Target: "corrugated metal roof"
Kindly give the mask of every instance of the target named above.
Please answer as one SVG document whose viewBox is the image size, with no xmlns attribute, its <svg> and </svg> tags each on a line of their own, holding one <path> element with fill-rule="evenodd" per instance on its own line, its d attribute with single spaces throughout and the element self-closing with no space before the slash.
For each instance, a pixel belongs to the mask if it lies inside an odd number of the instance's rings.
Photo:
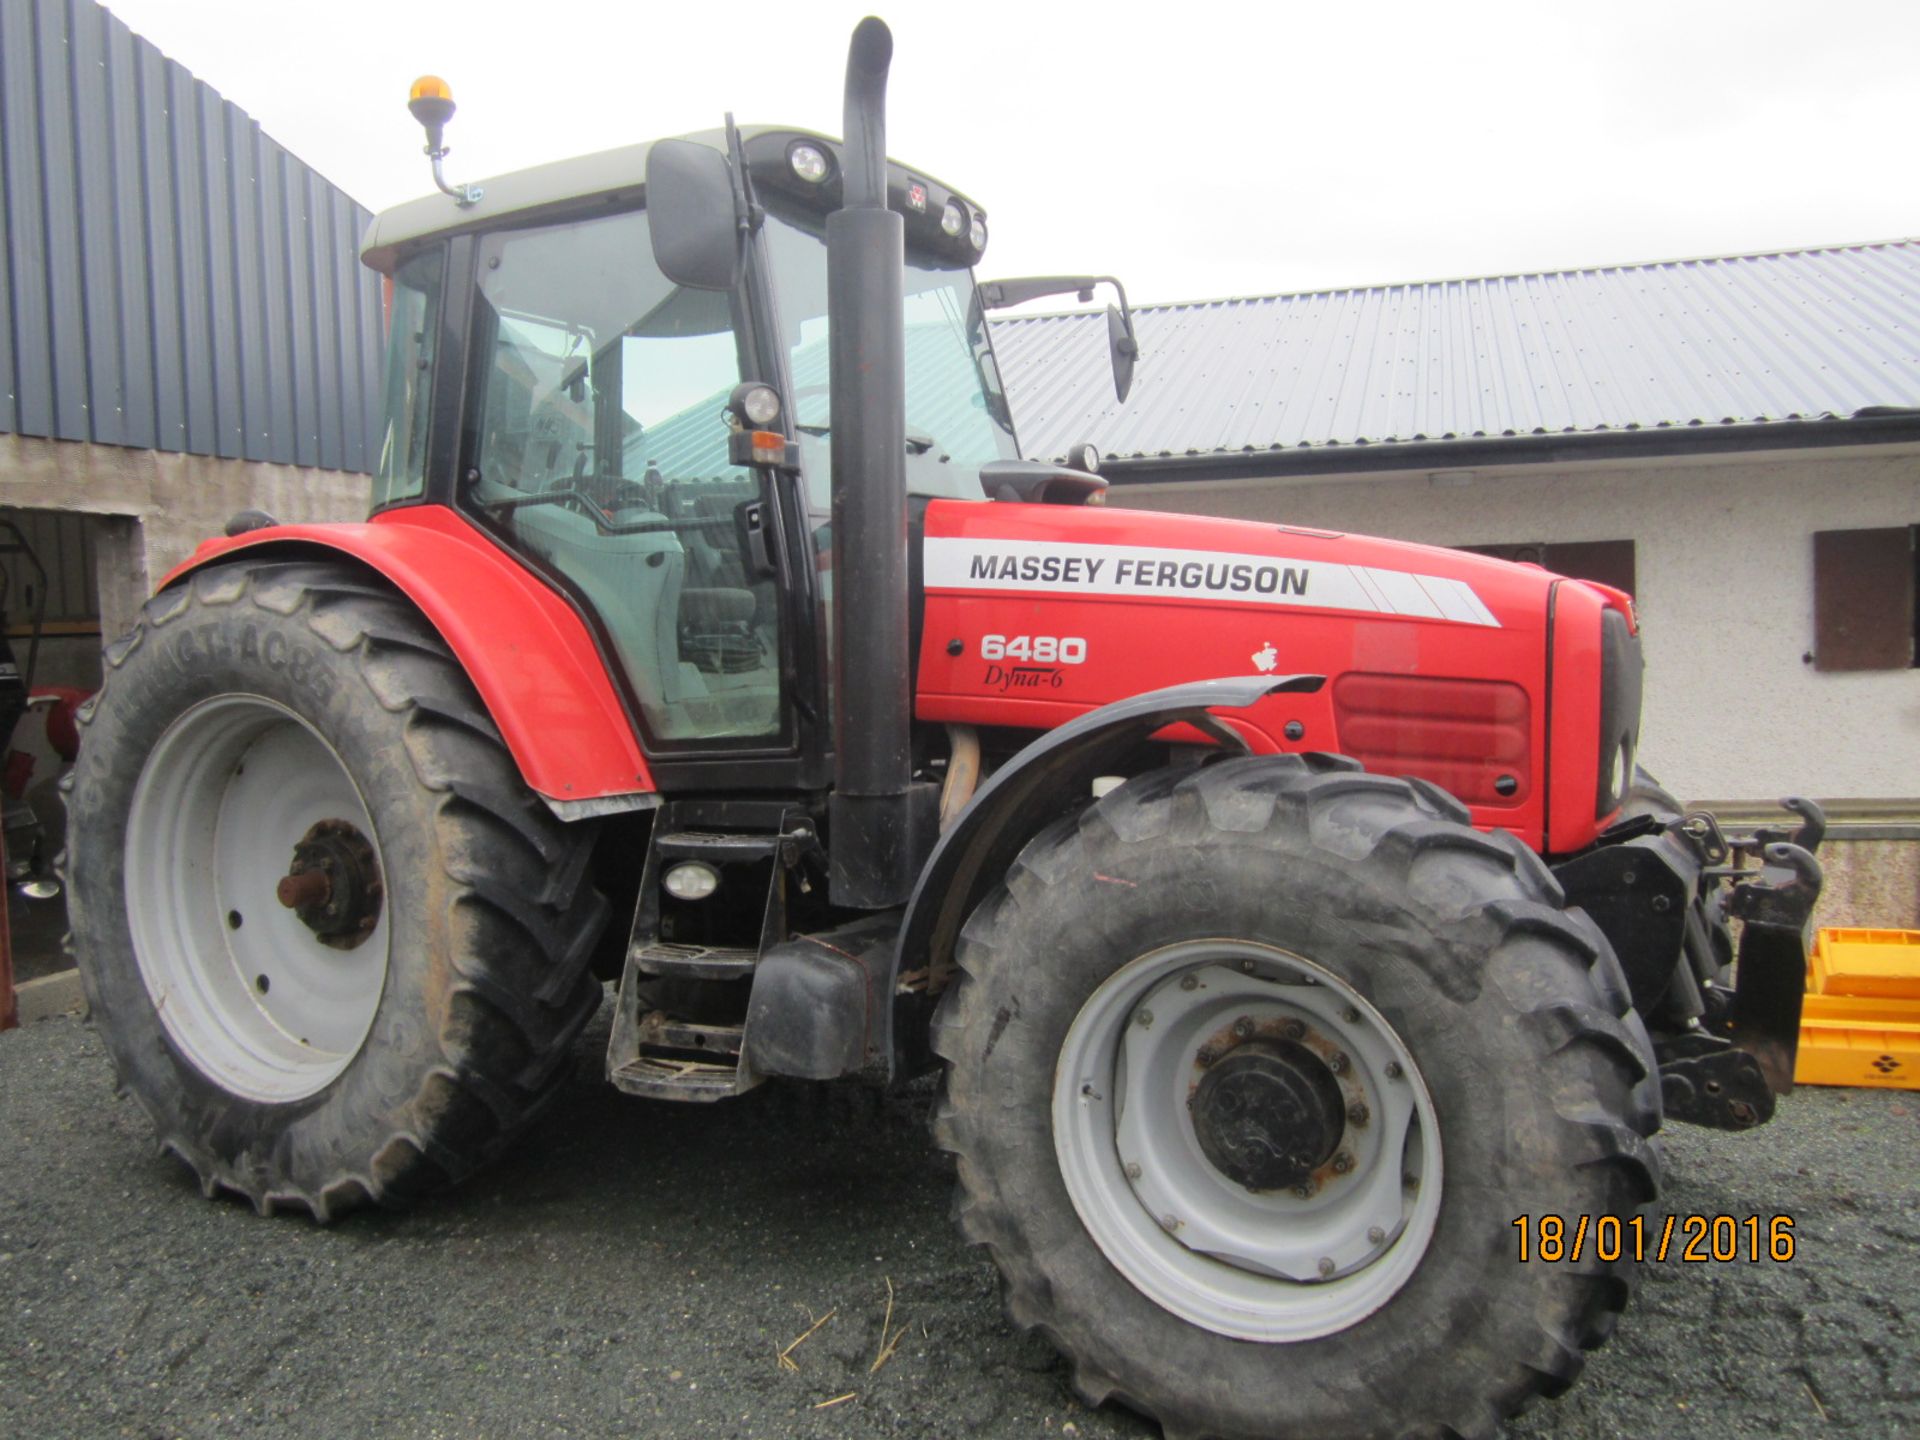
<svg viewBox="0 0 1920 1440">
<path fill-rule="evenodd" d="M 1058 458 L 1076 441 L 1093 440 L 1110 457 L 1151 457 L 1846 418 L 1872 407 L 1920 407 L 1920 240 L 1823 249 L 1146 307 L 1134 312 L 1142 353 L 1129 402 L 1115 403 L 1102 315 L 995 318 L 991 331 L 1025 454 Z"/>
<path fill-rule="evenodd" d="M 379 278 L 357 264 L 357 242 L 369 213 L 262 133 L 257 123 L 90 0 L 0 0 L 0 426 L 1 432 L 357 471 L 371 468 L 382 342 Z"/>
</svg>

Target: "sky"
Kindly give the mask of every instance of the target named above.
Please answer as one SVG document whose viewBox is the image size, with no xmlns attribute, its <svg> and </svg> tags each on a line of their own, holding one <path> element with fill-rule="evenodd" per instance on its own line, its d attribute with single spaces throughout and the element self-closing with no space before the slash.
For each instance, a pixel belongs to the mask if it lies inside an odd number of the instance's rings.
<svg viewBox="0 0 1920 1440">
<path fill-rule="evenodd" d="M 1074 4 L 895 0 L 880 10 L 896 36 L 888 115 L 890 154 L 978 200 L 992 232 L 981 277 L 1070 272 L 1118 274 L 1135 303 L 1204 299 L 1920 236 L 1913 144 L 1920 87 L 1920 4 L 1912 0 L 1608 0 L 1456 3 Z M 866 7 L 830 1 L 662 6 L 642 0 L 305 0 L 108 0 L 112 12 L 257 119 L 266 132 L 372 210 L 431 189 L 420 133 L 403 106 L 411 79 L 427 71 L 447 79 L 461 108 L 448 130 L 450 178 L 466 180 L 737 119 L 839 132 L 846 40 Z"/>
</svg>

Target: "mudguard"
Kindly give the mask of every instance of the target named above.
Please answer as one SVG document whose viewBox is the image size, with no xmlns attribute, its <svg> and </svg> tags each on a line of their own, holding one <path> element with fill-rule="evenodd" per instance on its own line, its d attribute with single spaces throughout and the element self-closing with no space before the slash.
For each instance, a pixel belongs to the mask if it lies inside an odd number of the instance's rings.
<svg viewBox="0 0 1920 1440">
<path fill-rule="evenodd" d="M 1124 772 L 1122 764 L 1157 732 L 1177 724 L 1187 724 L 1226 746 L 1245 752 L 1252 749 L 1240 734 L 1209 712 L 1216 709 L 1246 709 L 1272 693 L 1315 693 L 1326 683 L 1321 675 L 1232 678 L 1188 683 L 1147 692 L 1105 705 L 1041 735 L 993 774 L 939 840 L 918 879 L 903 915 L 888 993 L 895 998 L 886 1018 L 893 1075 L 903 1077 L 918 1073 L 930 1062 L 922 1047 L 931 1005 L 928 983 L 933 965 L 950 957 L 964 921 L 1027 842 L 1075 797 L 1090 797 L 1094 778 Z"/>
<path fill-rule="evenodd" d="M 174 586 L 208 565 L 243 554 L 314 558 L 346 556 L 376 571 L 412 602 L 441 636 L 468 674 L 527 783 L 565 820 L 648 806 L 656 789 L 631 722 L 587 623 L 565 599 L 454 512 L 433 504 L 388 511 L 362 524 L 271 525 L 203 543 L 189 560 L 167 575 L 159 588 Z"/>
</svg>

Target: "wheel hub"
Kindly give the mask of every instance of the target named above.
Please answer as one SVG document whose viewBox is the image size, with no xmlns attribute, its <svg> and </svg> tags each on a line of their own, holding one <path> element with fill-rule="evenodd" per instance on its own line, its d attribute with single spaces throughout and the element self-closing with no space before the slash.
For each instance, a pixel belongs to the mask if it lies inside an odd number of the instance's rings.
<svg viewBox="0 0 1920 1440">
<path fill-rule="evenodd" d="M 1248 1190 L 1269 1190 L 1298 1186 L 1333 1155 L 1345 1129 L 1345 1105 L 1340 1086 L 1324 1062 L 1303 1044 L 1285 1038 L 1247 1041 L 1211 1066 L 1195 1091 L 1191 1115 L 1201 1150 L 1216 1169 Z"/>
<path fill-rule="evenodd" d="M 330 819 L 315 823 L 295 846 L 289 873 L 279 881 L 275 895 L 324 945 L 348 951 L 365 942 L 378 923 L 384 891 L 378 861 L 370 842 L 348 820 Z"/>
</svg>

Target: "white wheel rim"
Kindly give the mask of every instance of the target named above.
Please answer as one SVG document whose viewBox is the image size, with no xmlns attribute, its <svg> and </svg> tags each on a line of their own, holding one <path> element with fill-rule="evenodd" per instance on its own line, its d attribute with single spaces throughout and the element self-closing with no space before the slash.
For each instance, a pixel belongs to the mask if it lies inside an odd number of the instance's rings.
<svg viewBox="0 0 1920 1440">
<path fill-rule="evenodd" d="M 1247 942 L 1221 939 L 1183 943 L 1142 955 L 1116 972 L 1089 997 L 1070 1027 L 1056 1069 L 1052 1113 L 1055 1153 L 1075 1209 L 1095 1243 L 1128 1281 L 1162 1307 L 1210 1331 L 1255 1342 L 1300 1341 L 1343 1331 L 1386 1304 L 1416 1272 L 1438 1221 L 1442 1188 L 1441 1147 L 1433 1103 L 1413 1057 L 1383 1016 L 1339 977 L 1300 956 Z M 1277 1035 L 1282 1029 L 1323 1056 L 1337 1052 L 1344 1060 L 1336 1077 L 1349 1115 L 1334 1154 L 1309 1182 L 1312 1192 L 1250 1190 L 1215 1167 L 1202 1149 L 1187 1102 L 1207 1068 L 1203 1047 L 1216 1056 L 1235 1034 Z"/>
<path fill-rule="evenodd" d="M 175 1044 L 206 1077 L 230 1093 L 269 1103 L 294 1101 L 317 1093 L 344 1071 L 367 1038 L 385 984 L 389 952 L 388 906 L 383 903 L 373 932 L 351 950 L 328 946 L 275 896 L 292 862 L 294 847 L 321 820 L 347 821 L 380 852 L 364 799 L 334 748 L 293 711 L 261 696 L 227 695 L 203 702 L 173 721 L 151 752 L 137 782 L 124 845 L 127 912 L 139 969 L 160 1021 Z"/>
</svg>

